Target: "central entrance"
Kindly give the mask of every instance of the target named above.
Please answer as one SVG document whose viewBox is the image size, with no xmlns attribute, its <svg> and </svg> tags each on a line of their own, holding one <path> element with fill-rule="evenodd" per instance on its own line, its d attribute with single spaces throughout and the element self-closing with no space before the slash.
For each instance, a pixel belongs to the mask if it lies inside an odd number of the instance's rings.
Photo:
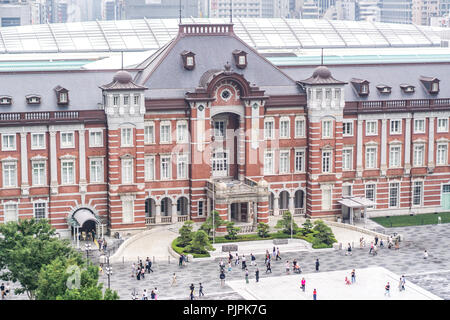
<svg viewBox="0 0 450 320">
<path fill-rule="evenodd" d="M 247 203 L 232 203 L 230 206 L 230 215 L 231 221 L 238 222 L 248 222 L 248 209 L 249 203 L 245 202 Z"/>
</svg>

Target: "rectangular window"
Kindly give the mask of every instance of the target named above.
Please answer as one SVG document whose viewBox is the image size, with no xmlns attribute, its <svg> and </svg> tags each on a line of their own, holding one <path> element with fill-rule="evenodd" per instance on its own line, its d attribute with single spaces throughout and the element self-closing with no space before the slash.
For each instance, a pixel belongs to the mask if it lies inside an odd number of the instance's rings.
<svg viewBox="0 0 450 320">
<path fill-rule="evenodd" d="M 332 189 L 330 188 L 324 188 L 326 189 L 322 189 L 322 210 L 330 210 L 332 207 Z"/>
<path fill-rule="evenodd" d="M 34 186 L 45 185 L 45 162 L 32 162 L 32 185 Z"/>
<path fill-rule="evenodd" d="M 89 147 L 102 147 L 103 145 L 103 131 L 90 131 L 89 134 Z"/>
<path fill-rule="evenodd" d="M 424 165 L 424 161 L 425 147 L 422 143 L 421 145 L 414 145 L 413 164 L 413 166 L 422 166 Z"/>
<path fill-rule="evenodd" d="M 64 160 L 62 161 L 61 162 L 61 175 L 62 183 L 63 185 L 74 184 L 75 182 L 75 164 L 73 160 Z"/>
<path fill-rule="evenodd" d="M 33 206 L 34 216 L 36 220 L 45 219 L 46 217 L 47 206 L 45 202 L 37 202 L 33 204 Z"/>
<path fill-rule="evenodd" d="M 151 144 L 155 142 L 154 128 L 154 123 L 146 123 L 144 129 L 144 143 L 147 144 Z"/>
<path fill-rule="evenodd" d="M 330 173 L 331 171 L 331 151 L 323 151 L 322 154 L 322 173 Z"/>
<path fill-rule="evenodd" d="M 442 118 L 437 120 L 438 124 L 437 127 L 437 132 L 448 132 L 448 118 Z"/>
<path fill-rule="evenodd" d="M 436 165 L 446 165 L 447 163 L 448 156 L 447 153 L 447 144 L 439 144 L 438 143 L 437 148 Z"/>
<path fill-rule="evenodd" d="M 295 122 L 295 137 L 304 137 L 305 135 L 305 120 L 303 119 L 296 119 Z"/>
<path fill-rule="evenodd" d="M 132 200 L 122 200 L 122 223 L 126 224 L 127 223 L 133 223 L 134 219 L 134 201 Z"/>
<path fill-rule="evenodd" d="M 342 196 L 345 197 L 351 197 L 352 195 L 352 186 L 350 185 L 346 185 L 342 187 Z"/>
<path fill-rule="evenodd" d="M 204 212 L 204 201 L 198 201 L 198 214 L 199 216 L 203 216 Z"/>
<path fill-rule="evenodd" d="M 188 175 L 188 159 L 187 155 L 178 155 L 177 162 L 177 178 L 180 179 L 186 179 Z"/>
<path fill-rule="evenodd" d="M 264 138 L 267 140 L 273 139 L 274 137 L 274 121 L 272 120 L 266 120 L 264 123 Z"/>
<path fill-rule="evenodd" d="M 366 184 L 365 187 L 365 197 L 370 200 L 374 202 L 375 202 L 376 196 L 376 185 L 374 184 Z"/>
<path fill-rule="evenodd" d="M 280 151 L 280 162 L 279 173 L 287 173 L 289 172 L 289 168 L 290 152 L 288 151 Z"/>
<path fill-rule="evenodd" d="M 145 159 L 145 180 L 147 181 L 151 181 L 155 179 L 155 157 L 153 156 L 146 156 Z"/>
<path fill-rule="evenodd" d="M 122 159 L 121 164 L 122 162 L 122 184 L 132 184 L 133 182 L 133 159 Z"/>
<path fill-rule="evenodd" d="M 186 142 L 188 141 L 188 137 L 187 122 L 183 121 L 177 123 L 177 142 L 181 143 Z"/>
<path fill-rule="evenodd" d="M 4 204 L 4 223 L 11 222 L 11 221 L 16 222 L 18 221 L 18 204 L 16 203 L 6 203 L 8 204 Z"/>
<path fill-rule="evenodd" d="M 114 97 L 113 95 L 113 105 L 114 107 L 118 107 L 119 103 L 119 96 L 115 95 Z"/>
<path fill-rule="evenodd" d="M 365 155 L 366 169 L 372 169 L 376 168 L 376 167 L 377 147 L 366 147 L 366 153 Z"/>
<path fill-rule="evenodd" d="M 34 150 L 41 149 L 45 149 L 45 134 L 43 133 L 35 133 L 31 134 L 31 149 Z"/>
<path fill-rule="evenodd" d="M 305 171 L 304 167 L 305 155 L 305 151 L 300 151 L 296 150 L 295 153 L 295 172 L 303 172 Z"/>
<path fill-rule="evenodd" d="M 2 134 L 2 151 L 11 151 L 16 150 L 16 135 L 14 134 Z"/>
<path fill-rule="evenodd" d="M 401 120 L 390 120 L 390 134 L 400 134 L 401 132 Z"/>
<path fill-rule="evenodd" d="M 94 158 L 90 159 L 90 183 L 100 183 L 104 182 L 103 173 L 104 173 L 103 164 L 103 159 L 101 158 Z"/>
<path fill-rule="evenodd" d="M 140 96 L 138 95 L 134 95 L 133 100 L 134 98 L 134 105 L 137 106 L 140 104 Z"/>
<path fill-rule="evenodd" d="M 423 191 L 423 182 L 421 181 L 416 181 L 414 182 L 413 191 L 413 205 L 416 206 L 420 206 L 422 205 Z"/>
<path fill-rule="evenodd" d="M 341 90 L 339 89 L 335 89 L 334 94 L 335 92 L 334 97 L 337 101 L 338 102 L 340 101 L 341 97 Z"/>
<path fill-rule="evenodd" d="M 327 120 L 322 122 L 322 138 L 331 138 L 332 136 L 332 126 L 333 122 L 331 120 Z"/>
<path fill-rule="evenodd" d="M 351 148 L 347 148 L 349 149 L 343 149 L 342 158 L 342 170 L 352 170 L 352 155 L 353 149 Z"/>
<path fill-rule="evenodd" d="M 169 156 L 162 156 L 161 159 L 161 180 L 166 180 L 171 179 L 171 157 Z"/>
<path fill-rule="evenodd" d="M 400 167 L 401 163 L 401 146 L 397 145 L 392 145 L 394 146 L 390 146 L 389 165 L 391 167 Z"/>
<path fill-rule="evenodd" d="M 131 128 L 122 128 L 121 131 L 121 146 L 124 147 L 133 146 L 133 129 Z"/>
<path fill-rule="evenodd" d="M 425 133 L 425 120 L 423 119 L 415 119 L 414 122 L 414 133 Z"/>
<path fill-rule="evenodd" d="M 214 137 L 219 138 L 225 138 L 225 129 L 226 129 L 225 125 L 225 121 L 221 120 L 219 121 L 214 121 Z"/>
<path fill-rule="evenodd" d="M 160 143 L 171 143 L 171 126 L 169 122 L 162 122 L 160 126 Z"/>
<path fill-rule="evenodd" d="M 349 122 L 344 122 L 343 125 L 343 136 L 353 136 L 353 121 Z"/>
<path fill-rule="evenodd" d="M 377 131 L 378 121 L 374 120 L 376 121 L 366 121 L 366 136 L 368 136 L 377 135 Z"/>
<path fill-rule="evenodd" d="M 124 95 L 123 98 L 123 104 L 124 106 L 128 106 L 129 104 L 129 95 Z"/>
<path fill-rule="evenodd" d="M 289 138 L 290 136 L 290 123 L 289 119 L 283 119 L 281 120 L 280 121 L 280 138 Z"/>
<path fill-rule="evenodd" d="M 4 162 L 3 165 L 3 173 L 2 171 L 3 179 L 3 187 L 16 187 L 17 185 L 17 166 L 15 162 Z"/>
<path fill-rule="evenodd" d="M 274 165 L 273 152 L 270 152 L 266 151 L 264 157 L 264 173 L 267 174 L 273 174 L 274 172 Z"/>
<path fill-rule="evenodd" d="M 73 148 L 74 146 L 74 133 L 72 132 L 61 132 L 61 136 L 60 134 L 61 140 L 61 148 Z"/>
<path fill-rule="evenodd" d="M 399 183 L 390 183 L 389 188 L 389 207 L 398 207 L 399 205 Z"/>
</svg>

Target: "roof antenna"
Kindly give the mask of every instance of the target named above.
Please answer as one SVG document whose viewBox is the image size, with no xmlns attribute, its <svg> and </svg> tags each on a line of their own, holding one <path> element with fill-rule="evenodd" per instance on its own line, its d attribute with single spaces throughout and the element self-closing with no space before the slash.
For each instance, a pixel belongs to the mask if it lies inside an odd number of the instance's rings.
<svg viewBox="0 0 450 320">
<path fill-rule="evenodd" d="M 321 66 L 323 66 L 323 48 L 321 48 Z"/>
<path fill-rule="evenodd" d="M 182 11 L 181 4 L 181 0 L 179 0 L 179 24 L 182 24 Z"/>
<path fill-rule="evenodd" d="M 232 25 L 232 0 L 230 0 L 230 22 Z"/>
</svg>

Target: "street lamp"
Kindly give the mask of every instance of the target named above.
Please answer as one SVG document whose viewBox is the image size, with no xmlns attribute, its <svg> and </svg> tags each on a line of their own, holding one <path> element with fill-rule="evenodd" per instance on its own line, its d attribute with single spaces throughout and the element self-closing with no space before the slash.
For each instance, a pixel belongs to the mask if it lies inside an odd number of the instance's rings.
<svg viewBox="0 0 450 320">
<path fill-rule="evenodd" d="M 89 265 L 88 256 L 89 258 L 89 253 L 92 247 L 91 248 L 91 244 L 85 244 L 86 258 L 87 265 Z"/>
<path fill-rule="evenodd" d="M 108 278 L 108 289 L 110 289 L 110 277 L 112 274 L 112 266 L 110 266 L 109 257 L 110 257 L 109 254 L 109 250 L 108 252 L 107 261 L 107 265 L 105 269 L 105 272 Z"/>
</svg>

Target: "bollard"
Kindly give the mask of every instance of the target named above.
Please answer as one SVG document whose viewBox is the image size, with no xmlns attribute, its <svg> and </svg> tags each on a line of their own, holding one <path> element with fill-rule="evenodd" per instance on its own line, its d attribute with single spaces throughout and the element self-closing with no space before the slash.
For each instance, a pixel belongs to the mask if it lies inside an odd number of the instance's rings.
<svg viewBox="0 0 450 320">
<path fill-rule="evenodd" d="M 124 257 L 123 255 L 122 259 L 123 265 L 124 263 Z"/>
<path fill-rule="evenodd" d="M 153 265 L 155 262 L 155 256 L 153 256 Z"/>
<path fill-rule="evenodd" d="M 168 256 L 168 264 L 170 264 L 170 256 Z"/>
</svg>

